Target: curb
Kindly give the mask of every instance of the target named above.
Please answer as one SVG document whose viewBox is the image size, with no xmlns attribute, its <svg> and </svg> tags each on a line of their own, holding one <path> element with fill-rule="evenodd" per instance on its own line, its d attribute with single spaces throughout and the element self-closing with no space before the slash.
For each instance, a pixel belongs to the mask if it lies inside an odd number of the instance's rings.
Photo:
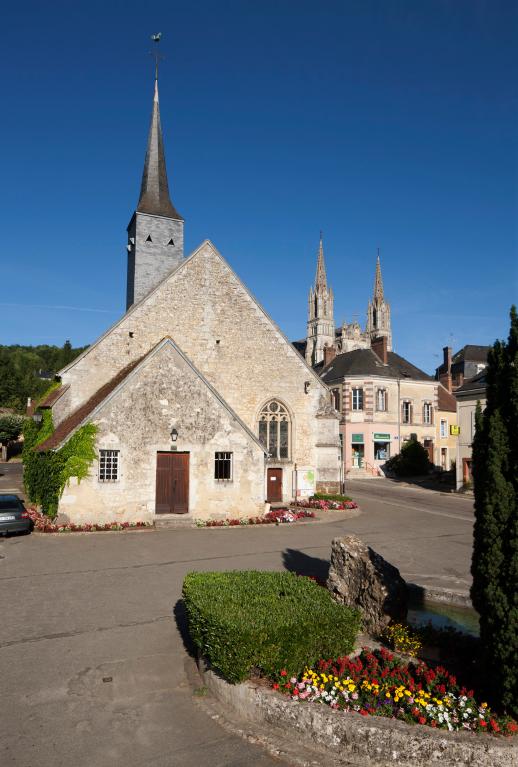
<svg viewBox="0 0 518 767">
<path fill-rule="evenodd" d="M 469 608 L 473 607 L 470 597 L 469 592 L 455 592 L 448 589 L 444 589 L 440 587 L 430 587 L 414 583 L 408 582 L 406 584 L 409 597 L 415 596 L 421 598 L 427 599 L 433 602 L 448 604 L 455 606 Z"/>
<path fill-rule="evenodd" d="M 300 751 L 307 749 L 312 754 L 317 748 L 322 755 L 322 764 L 343 759 L 343 763 L 360 764 L 365 767 L 428 767 L 434 763 L 444 767 L 462 767 L 470 764 L 479 767 L 518 767 L 518 746 L 508 740 L 496 741 L 488 735 L 439 731 L 424 725 L 410 725 L 399 721 L 377 717 L 364 717 L 359 714 L 334 711 L 323 705 L 293 701 L 265 687 L 249 682 L 232 685 L 216 675 L 201 659 L 198 663 L 200 675 L 206 688 L 240 721 L 252 722 L 260 727 L 267 725 L 272 736 L 283 745 L 288 734 L 297 738 Z"/>
</svg>

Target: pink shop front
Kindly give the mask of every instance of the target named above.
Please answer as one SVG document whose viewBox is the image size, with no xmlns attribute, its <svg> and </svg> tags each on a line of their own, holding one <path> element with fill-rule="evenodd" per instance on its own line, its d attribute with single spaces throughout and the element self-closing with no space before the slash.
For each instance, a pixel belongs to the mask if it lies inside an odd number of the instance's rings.
<svg viewBox="0 0 518 767">
<path fill-rule="evenodd" d="M 399 451 L 399 442 L 397 434 L 387 431 L 381 431 L 376 425 L 363 423 L 353 424 L 348 423 L 342 433 L 345 450 L 344 460 L 346 473 L 356 469 L 363 469 L 377 473 L 377 468 L 383 466 L 385 462 Z"/>
</svg>

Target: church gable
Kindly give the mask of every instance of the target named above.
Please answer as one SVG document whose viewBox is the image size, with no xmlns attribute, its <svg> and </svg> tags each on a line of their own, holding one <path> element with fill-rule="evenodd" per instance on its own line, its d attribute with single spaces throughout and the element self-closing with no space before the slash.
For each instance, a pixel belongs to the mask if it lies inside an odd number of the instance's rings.
<svg viewBox="0 0 518 767">
<path fill-rule="evenodd" d="M 144 354 L 164 336 L 171 336 L 182 348 L 195 365 L 249 425 L 261 404 L 270 396 L 287 397 L 294 408 L 298 400 L 307 409 L 309 396 L 317 410 L 319 399 L 327 390 L 260 306 L 253 298 L 212 244 L 206 240 L 196 251 L 79 358 L 62 372 L 63 381 L 72 384 L 72 406 L 77 407 L 103 383 L 111 378 L 123 367 Z"/>
<path fill-rule="evenodd" d="M 100 394 L 92 398 L 93 409 L 87 413 L 83 410 L 83 421 L 97 425 L 96 446 L 98 457 L 89 474 L 80 484 L 71 482 L 60 502 L 59 511 L 74 521 L 91 521 L 93 517 L 105 519 L 151 519 L 155 513 L 172 513 L 162 507 L 164 503 L 174 505 L 174 513 L 189 514 L 194 517 L 255 515 L 264 511 L 264 450 L 257 438 L 170 339 L 164 339 L 141 361 L 126 372 L 122 380 L 103 388 L 106 396 L 99 402 Z M 178 511 L 177 482 L 183 487 L 182 506 Z M 182 467 L 182 480 L 172 469 Z M 166 478 L 160 471 L 166 460 Z M 107 483 L 105 473 L 107 464 L 110 475 Z M 73 429 L 62 440 L 61 445 L 72 434 Z"/>
</svg>

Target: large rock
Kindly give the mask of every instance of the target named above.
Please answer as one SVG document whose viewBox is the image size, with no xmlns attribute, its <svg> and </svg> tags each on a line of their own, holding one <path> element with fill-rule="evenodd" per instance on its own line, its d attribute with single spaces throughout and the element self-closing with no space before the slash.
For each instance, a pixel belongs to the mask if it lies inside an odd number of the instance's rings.
<svg viewBox="0 0 518 767">
<path fill-rule="evenodd" d="M 331 564 L 327 583 L 327 587 L 337 601 L 351 607 L 358 608 L 362 613 L 364 631 L 377 635 L 392 619 L 401 620 L 406 618 L 407 610 L 407 594 L 406 585 L 397 568 L 392 565 L 357 537 L 352 535 L 333 539 L 332 543 Z"/>
</svg>

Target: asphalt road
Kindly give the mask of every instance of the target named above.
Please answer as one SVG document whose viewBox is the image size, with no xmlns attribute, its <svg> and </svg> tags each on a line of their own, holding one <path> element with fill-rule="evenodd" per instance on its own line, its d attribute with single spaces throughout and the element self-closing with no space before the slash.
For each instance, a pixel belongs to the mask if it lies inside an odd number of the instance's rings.
<svg viewBox="0 0 518 767">
<path fill-rule="evenodd" d="M 0 590 L 3 608 L 0 626 L 0 663 L 2 671 L 2 715 L 0 719 L 0 764 L 4 767 L 86 767 L 111 765 L 167 767 L 233 767 L 280 764 L 258 748 L 226 732 L 197 705 L 188 678 L 193 662 L 186 651 L 175 619 L 183 576 L 190 570 L 254 568 L 277 569 L 284 567 L 322 575 L 326 569 L 332 537 L 354 531 L 397 566 L 406 578 L 425 585 L 435 585 L 467 591 L 471 548 L 472 506 L 470 500 L 396 486 L 385 480 L 367 480 L 348 487 L 364 511 L 359 517 L 326 523 L 274 527 L 156 531 L 15 537 L 0 542 Z"/>
</svg>

